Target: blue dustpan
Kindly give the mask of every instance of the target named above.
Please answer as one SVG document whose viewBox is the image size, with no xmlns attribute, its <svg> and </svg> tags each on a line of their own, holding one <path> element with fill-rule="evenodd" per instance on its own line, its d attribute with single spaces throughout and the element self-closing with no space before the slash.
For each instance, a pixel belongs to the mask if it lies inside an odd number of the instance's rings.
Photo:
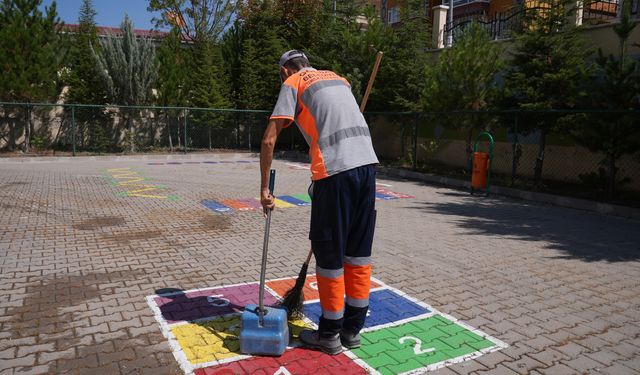
<svg viewBox="0 0 640 375">
<path fill-rule="evenodd" d="M 287 317 L 287 312 L 284 308 L 266 307 L 261 323 L 260 315 L 259 311 L 260 307 L 253 304 L 246 306 L 245 310 L 242 315 L 240 337 L 240 352 L 247 354 L 269 355 L 278 356 L 283 354 L 289 342 L 289 333 Z"/>
<path fill-rule="evenodd" d="M 268 241 L 271 217 L 270 209 L 267 215 L 264 240 L 259 295 L 259 306 L 252 304 L 246 306 L 241 318 L 240 345 L 240 351 L 246 354 L 279 356 L 284 352 L 289 342 L 289 333 L 286 309 L 273 307 L 264 307 L 264 297 L 265 279 L 268 245 Z M 270 170 L 269 186 L 270 194 L 273 195 L 273 191 L 275 179 L 275 170 Z"/>
</svg>

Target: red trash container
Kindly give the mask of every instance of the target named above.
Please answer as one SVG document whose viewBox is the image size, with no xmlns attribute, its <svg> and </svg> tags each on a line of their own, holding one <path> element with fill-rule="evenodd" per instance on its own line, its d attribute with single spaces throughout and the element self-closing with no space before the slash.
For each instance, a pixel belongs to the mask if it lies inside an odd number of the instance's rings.
<svg viewBox="0 0 640 375">
<path fill-rule="evenodd" d="M 486 188 L 487 184 L 488 169 L 489 159 L 489 154 L 485 152 L 473 152 L 473 160 L 472 179 L 471 184 L 474 189 L 482 189 Z"/>
</svg>

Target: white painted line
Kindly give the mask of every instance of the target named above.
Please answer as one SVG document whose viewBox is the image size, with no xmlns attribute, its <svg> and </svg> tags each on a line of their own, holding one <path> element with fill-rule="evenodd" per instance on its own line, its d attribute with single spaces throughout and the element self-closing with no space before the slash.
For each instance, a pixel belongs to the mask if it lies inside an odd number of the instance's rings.
<svg viewBox="0 0 640 375">
<path fill-rule="evenodd" d="M 443 313 L 424 302 L 410 296 L 404 292 L 388 285 L 375 277 L 370 278 L 381 286 L 372 288 L 370 292 L 385 290 L 389 290 L 430 311 L 431 312 L 385 324 L 363 329 L 362 333 L 377 331 L 381 329 L 388 328 L 439 315 L 455 324 L 459 325 L 481 337 L 491 342 L 495 345 L 481 350 L 404 373 L 401 375 L 412 375 L 435 370 L 453 364 L 462 362 L 508 347 L 508 344 L 489 335 L 447 314 Z M 172 327 L 238 316 L 243 313 L 236 312 L 210 317 L 206 317 L 191 321 L 184 321 L 170 324 L 164 318 L 160 309 L 155 302 L 156 297 L 169 297 L 175 295 L 248 285 L 255 285 L 259 282 L 246 282 L 242 283 L 194 289 L 170 293 L 149 295 L 145 297 L 163 334 L 167 339 L 176 360 L 185 374 L 192 375 L 194 369 L 218 365 L 253 357 L 253 356 L 240 354 L 230 358 L 196 364 L 191 364 L 188 360 L 177 339 L 171 330 Z M 349 350 L 343 352 L 357 364 L 372 374 L 380 374 L 377 370 L 368 365 L 365 361 L 359 358 Z M 317 329 L 317 325 L 305 315 L 301 320 L 313 329 Z M 266 286 L 266 290 L 281 302 L 281 297 L 272 289 Z M 268 280 L 270 282 L 291 279 L 295 280 L 294 276 Z M 319 300 L 304 301 L 305 305 L 319 301 Z M 301 346 L 297 345 L 288 346 L 288 350 Z"/>
<path fill-rule="evenodd" d="M 391 187 L 394 185 L 388 184 L 387 184 L 376 182 L 376 186 Z"/>
<path fill-rule="evenodd" d="M 159 323 L 162 334 L 167 338 L 169 345 L 172 350 L 174 356 L 180 367 L 185 373 L 185 375 L 193 375 L 193 369 L 191 365 L 179 344 L 177 338 L 175 337 L 166 323 L 159 308 L 155 302 L 154 296 L 147 296 L 146 298 L 148 303 L 154 314 L 155 319 Z"/>
</svg>

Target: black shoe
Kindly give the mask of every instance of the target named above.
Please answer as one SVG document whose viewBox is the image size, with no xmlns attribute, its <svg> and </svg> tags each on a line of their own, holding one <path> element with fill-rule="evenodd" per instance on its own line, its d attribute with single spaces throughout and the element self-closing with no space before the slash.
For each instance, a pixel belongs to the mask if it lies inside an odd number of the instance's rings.
<svg viewBox="0 0 640 375">
<path fill-rule="evenodd" d="M 348 332 L 341 332 L 340 335 L 340 340 L 342 345 L 348 349 L 352 349 L 359 348 L 361 345 L 360 333 L 355 334 Z"/>
<path fill-rule="evenodd" d="M 299 337 L 305 347 L 321 350 L 321 351 L 330 355 L 337 355 L 343 351 L 340 341 L 339 335 L 337 334 L 328 338 L 322 337 L 318 334 L 318 331 L 308 330 L 304 330 L 300 333 Z"/>
</svg>

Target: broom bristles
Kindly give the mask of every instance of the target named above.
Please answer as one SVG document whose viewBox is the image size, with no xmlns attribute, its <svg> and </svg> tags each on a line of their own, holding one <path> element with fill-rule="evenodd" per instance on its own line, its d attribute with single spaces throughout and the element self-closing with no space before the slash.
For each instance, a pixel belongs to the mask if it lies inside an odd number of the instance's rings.
<svg viewBox="0 0 640 375">
<path fill-rule="evenodd" d="M 302 316 L 304 312 L 304 294 L 303 290 L 307 275 L 308 263 L 304 263 L 299 274 L 295 284 L 292 288 L 285 293 L 283 300 L 280 305 L 287 309 L 287 314 L 289 319 L 293 318 L 298 318 Z"/>
</svg>

